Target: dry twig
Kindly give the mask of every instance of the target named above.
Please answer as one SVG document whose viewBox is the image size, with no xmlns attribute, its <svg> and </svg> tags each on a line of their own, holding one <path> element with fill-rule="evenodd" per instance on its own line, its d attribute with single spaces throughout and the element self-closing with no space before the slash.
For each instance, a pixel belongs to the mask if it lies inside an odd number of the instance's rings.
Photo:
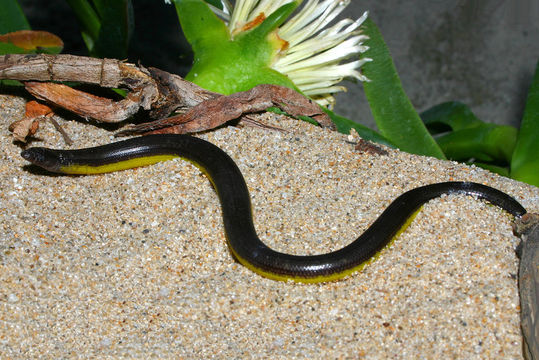
<svg viewBox="0 0 539 360">
<path fill-rule="evenodd" d="M 139 66 L 112 59 L 99 59 L 68 55 L 0 55 L 0 79 L 10 79 L 23 81 L 27 90 L 39 99 L 70 111 L 84 118 L 91 118 L 101 122 L 120 122 L 129 118 L 142 108 L 148 112 L 150 122 L 128 127 L 119 134 L 148 133 L 187 133 L 203 131 L 219 126 L 231 120 L 240 118 L 246 114 L 263 111 L 270 107 L 275 106 L 293 116 L 309 116 L 318 121 L 322 126 L 333 127 L 332 122 L 319 106 L 293 90 L 275 85 L 260 85 L 250 90 L 226 96 L 208 91 L 175 75 L 158 69 Z M 124 99 L 117 101 L 93 95 L 56 82 L 77 82 L 111 88 L 124 88 L 130 91 Z M 167 118 L 173 111 L 181 114 Z"/>
</svg>

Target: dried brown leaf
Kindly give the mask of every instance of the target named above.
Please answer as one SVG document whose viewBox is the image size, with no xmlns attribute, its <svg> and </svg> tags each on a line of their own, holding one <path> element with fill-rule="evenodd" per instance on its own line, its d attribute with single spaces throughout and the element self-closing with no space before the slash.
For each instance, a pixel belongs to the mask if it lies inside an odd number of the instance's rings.
<svg viewBox="0 0 539 360">
<path fill-rule="evenodd" d="M 48 116 L 53 114 L 53 110 L 49 107 L 47 105 L 41 104 L 36 101 L 29 101 L 26 105 L 25 117 L 22 119 L 14 122 L 10 124 L 9 129 L 13 134 L 16 141 L 26 142 L 26 138 L 29 136 L 33 136 L 38 130 L 40 121 L 44 120 Z"/>
<path fill-rule="evenodd" d="M 136 133 L 156 134 L 165 133 L 183 134 L 203 131 L 217 127 L 231 120 L 236 119 L 245 114 L 265 111 L 269 107 L 276 106 L 293 116 L 305 115 L 313 117 L 324 126 L 332 127 L 333 123 L 317 104 L 291 89 L 275 85 L 264 84 L 257 86 L 250 90 L 233 94 L 227 96 L 223 95 L 204 101 L 183 114 L 152 122 L 132 126 L 118 133 L 119 136 Z"/>
<path fill-rule="evenodd" d="M 11 43 L 16 46 L 25 50 L 30 51 L 38 50 L 41 48 L 50 49 L 54 52 L 60 52 L 64 45 L 62 40 L 58 36 L 46 31 L 25 30 L 21 30 L 1 35 L 0 36 L 0 42 Z"/>
</svg>

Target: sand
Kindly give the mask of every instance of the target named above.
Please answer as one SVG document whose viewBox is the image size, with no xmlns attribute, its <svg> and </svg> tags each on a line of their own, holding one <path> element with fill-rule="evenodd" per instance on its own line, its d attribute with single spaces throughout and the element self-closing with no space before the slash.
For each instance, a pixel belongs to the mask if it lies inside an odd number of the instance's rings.
<svg viewBox="0 0 539 360">
<path fill-rule="evenodd" d="M 514 250 L 520 240 L 511 233 L 511 216 L 500 209 L 467 196 L 445 196 L 427 203 L 407 230 L 378 259 L 362 271 L 337 282 L 309 285 L 273 281 L 263 278 L 235 262 L 226 246 L 218 199 L 209 181 L 190 163 L 177 159 L 142 168 L 104 175 L 75 177 L 46 175 L 27 167 L 7 128 L 10 122 L 23 116 L 23 99 L 1 97 L 0 224 L 0 351 L 4 358 L 115 358 L 232 359 L 248 358 L 301 359 L 369 359 L 408 358 L 517 359 L 523 357 L 517 282 L 518 260 Z M 200 135 L 230 153 L 242 170 L 251 193 L 256 228 L 264 242 L 278 250 L 296 254 L 322 253 L 342 247 L 363 232 L 393 199 L 405 191 L 424 184 L 453 180 L 478 181 L 511 194 L 530 211 L 539 212 L 539 189 L 478 168 L 390 150 L 388 156 L 357 152 L 346 136 L 274 115 L 261 115 L 264 120 L 287 129 L 288 133 L 249 127 L 227 127 Z M 79 121 L 58 119 L 79 148 L 116 141 L 107 130 Z M 32 145 L 67 149 L 61 137 L 49 123 L 44 123 Z"/>
</svg>

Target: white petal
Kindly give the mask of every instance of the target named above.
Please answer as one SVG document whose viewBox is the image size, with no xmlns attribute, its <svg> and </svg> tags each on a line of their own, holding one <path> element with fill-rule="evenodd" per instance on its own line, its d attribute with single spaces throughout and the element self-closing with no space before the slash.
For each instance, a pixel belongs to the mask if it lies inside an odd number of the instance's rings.
<svg viewBox="0 0 539 360">
<path fill-rule="evenodd" d="M 276 61 L 276 66 L 280 67 L 300 61 L 324 52 L 337 46 L 341 43 L 345 41 L 345 37 L 337 36 L 333 36 L 320 39 L 318 37 L 308 40 L 300 45 L 288 50 L 284 56 Z M 363 35 L 360 35 L 350 38 L 349 44 L 352 44 L 361 52 L 367 51 L 367 47 L 362 45 L 362 43 L 367 37 Z"/>
<path fill-rule="evenodd" d="M 245 23 L 251 11 L 257 3 L 257 0 L 239 0 L 235 2 L 234 8 L 229 24 L 229 29 L 235 29 Z"/>
<path fill-rule="evenodd" d="M 295 1 L 293 0 L 238 0 L 235 4 L 231 19 L 228 25 L 232 32 L 240 28 L 245 24 L 253 20 L 262 13 L 267 17 L 280 7 L 286 4 Z"/>
<path fill-rule="evenodd" d="M 308 2 L 295 16 L 280 27 L 279 32 L 281 36 L 287 37 L 288 34 L 292 34 L 296 32 L 302 28 L 314 19 L 319 16 L 323 13 L 325 9 L 318 5 L 318 0 L 309 0 Z"/>
<path fill-rule="evenodd" d="M 319 104 L 327 107 L 331 110 L 332 110 L 336 102 L 334 97 L 330 94 L 322 94 L 324 95 L 319 95 L 315 96 L 311 95 L 311 98 Z"/>
<path fill-rule="evenodd" d="M 347 40 L 332 48 L 324 52 L 318 54 L 290 64 L 280 65 L 278 61 L 274 67 L 279 71 L 285 73 L 302 68 L 313 66 L 333 63 L 337 63 L 340 61 L 360 53 L 365 48 L 357 43 L 356 39 L 352 38 Z"/>
<path fill-rule="evenodd" d="M 273 0 L 260 0 L 256 8 L 252 11 L 250 16 L 247 21 L 251 21 L 257 17 L 260 13 L 264 13 L 267 18 L 270 15 L 279 8 L 284 5 L 288 3 L 293 2 L 293 0 L 281 0 L 277 1 Z"/>
<path fill-rule="evenodd" d="M 339 0 L 326 0 L 316 8 L 307 12 L 305 7 L 298 15 L 303 17 L 296 24 L 289 27 L 288 23 L 283 25 L 279 31 L 279 35 L 293 46 L 315 34 L 325 27 L 326 25 L 342 12 L 349 3 L 349 0 L 345 1 Z M 314 0 L 313 4 L 317 4 L 319 2 Z M 301 14 L 304 10 L 306 14 Z"/>
<path fill-rule="evenodd" d="M 360 34 L 359 26 L 364 22 L 360 19 L 354 22 L 350 19 L 343 19 L 331 27 L 321 32 L 315 36 L 289 48 L 289 52 L 292 52 L 307 48 L 311 48 L 318 43 L 323 42 L 330 42 L 336 44 L 341 41 L 342 41 L 351 36 L 361 36 L 361 42 L 369 37 Z"/>
<path fill-rule="evenodd" d="M 303 92 L 307 95 L 313 95 L 332 94 L 338 92 L 345 92 L 347 91 L 346 87 L 342 86 L 330 86 L 326 87 L 321 87 L 310 89 Z"/>
<path fill-rule="evenodd" d="M 222 0 L 221 2 L 223 6 L 222 10 L 210 4 L 207 4 L 208 6 L 214 13 L 225 21 L 225 23 L 228 23 L 230 19 L 230 15 L 231 9 L 230 4 L 231 3 L 226 0 Z"/>
<path fill-rule="evenodd" d="M 312 67 L 299 70 L 288 73 L 288 75 L 293 81 L 298 86 L 318 81 L 332 81 L 336 83 L 340 82 L 343 78 L 354 78 L 361 81 L 365 81 L 365 76 L 361 74 L 358 70 L 364 63 L 371 60 L 367 58 L 348 63 L 329 66 Z"/>
</svg>

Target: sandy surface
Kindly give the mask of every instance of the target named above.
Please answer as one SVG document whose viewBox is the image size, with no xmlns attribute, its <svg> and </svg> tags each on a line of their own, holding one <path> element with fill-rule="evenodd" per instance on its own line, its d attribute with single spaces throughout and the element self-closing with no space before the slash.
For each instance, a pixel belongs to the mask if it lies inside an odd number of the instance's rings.
<svg viewBox="0 0 539 360">
<path fill-rule="evenodd" d="M 514 249 L 519 240 L 511 234 L 511 217 L 498 208 L 466 196 L 448 196 L 427 203 L 411 225 L 379 259 L 362 271 L 341 281 L 316 285 L 301 285 L 264 279 L 235 262 L 226 247 L 218 200 L 209 182 L 193 165 L 179 159 L 120 173 L 84 177 L 50 176 L 27 169 L 6 127 L 23 113 L 22 100 L 2 98 L 0 113 L 2 121 L 0 167 L 0 352 L 6 358 L 181 358 L 190 359 L 213 358 L 366 358 L 370 359 L 405 358 L 517 359 L 522 357 L 517 284 L 518 261 Z M 470 180 L 496 187 L 516 197 L 529 211 L 539 211 L 539 188 L 503 178 L 478 168 L 392 151 L 386 156 L 358 153 L 344 136 L 295 121 L 273 119 L 273 123 L 291 130 L 287 133 L 251 128 L 228 127 L 202 136 L 227 151 L 238 162 L 251 192 L 256 226 L 262 239 L 277 250 L 300 254 L 320 253 L 339 248 L 354 239 L 402 192 L 423 184 L 451 180 Z M 81 122 L 60 120 L 79 148 L 114 141 L 109 132 Z M 44 124 L 34 145 L 65 148 L 62 139 L 50 124 Z"/>
</svg>

